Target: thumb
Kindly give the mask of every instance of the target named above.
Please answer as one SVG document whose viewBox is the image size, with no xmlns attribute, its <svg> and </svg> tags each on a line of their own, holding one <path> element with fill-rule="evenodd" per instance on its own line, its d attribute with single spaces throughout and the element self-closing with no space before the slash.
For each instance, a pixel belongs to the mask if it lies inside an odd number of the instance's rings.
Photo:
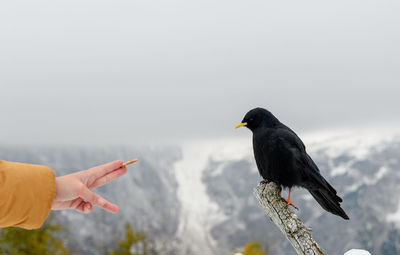
<svg viewBox="0 0 400 255">
<path fill-rule="evenodd" d="M 118 206 L 109 202 L 105 199 L 103 198 L 99 195 L 93 192 L 87 188 L 85 188 L 80 195 L 80 197 L 96 206 L 108 211 L 112 213 L 114 213 L 118 212 Z"/>
</svg>

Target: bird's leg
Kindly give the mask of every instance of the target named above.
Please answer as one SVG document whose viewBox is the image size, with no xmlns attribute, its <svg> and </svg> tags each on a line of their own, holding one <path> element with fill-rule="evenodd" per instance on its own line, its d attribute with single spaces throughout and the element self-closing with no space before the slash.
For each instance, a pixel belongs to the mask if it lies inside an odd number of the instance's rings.
<svg viewBox="0 0 400 255">
<path fill-rule="evenodd" d="M 290 205 L 294 207 L 294 208 L 298 210 L 298 208 L 291 202 L 290 198 L 291 192 L 291 188 L 289 188 L 289 192 L 288 199 L 284 199 L 284 200 L 287 204 L 287 205 L 291 206 Z"/>
<path fill-rule="evenodd" d="M 265 179 L 260 182 L 260 183 L 267 184 L 269 181 Z"/>
</svg>

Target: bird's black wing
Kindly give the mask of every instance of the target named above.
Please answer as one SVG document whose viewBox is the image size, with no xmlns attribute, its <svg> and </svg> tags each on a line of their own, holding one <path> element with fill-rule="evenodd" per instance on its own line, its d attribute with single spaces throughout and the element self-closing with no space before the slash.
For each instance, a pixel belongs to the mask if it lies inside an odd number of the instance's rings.
<svg viewBox="0 0 400 255">
<path fill-rule="evenodd" d="M 287 145 L 293 155 L 294 163 L 294 167 L 296 167 L 300 174 L 301 178 L 301 182 L 299 186 L 306 188 L 316 200 L 324 209 L 345 219 L 349 219 L 349 218 L 340 206 L 342 199 L 338 196 L 336 191 L 325 179 L 321 174 L 317 166 L 306 151 L 303 143 L 297 135 L 287 127 L 286 131 L 280 131 L 280 136 Z"/>
<path fill-rule="evenodd" d="M 274 182 L 285 187 L 299 186 L 301 181 L 302 174 L 304 167 L 303 163 L 297 159 L 300 154 L 305 151 L 305 146 L 293 131 L 282 125 L 283 126 L 271 129 L 266 129 L 256 132 L 253 138 L 254 152 L 257 165 L 263 178 Z"/>
<path fill-rule="evenodd" d="M 300 171 L 303 180 L 307 183 L 311 179 L 311 184 L 315 184 L 315 186 L 312 185 L 308 188 L 315 188 L 322 187 L 336 193 L 332 186 L 323 178 L 317 166 L 308 154 L 307 155 L 306 149 L 304 144 L 294 131 L 289 128 L 285 126 L 279 132 L 281 143 L 286 144 L 287 149 L 290 150 L 293 156 L 294 164 L 298 171 Z"/>
</svg>

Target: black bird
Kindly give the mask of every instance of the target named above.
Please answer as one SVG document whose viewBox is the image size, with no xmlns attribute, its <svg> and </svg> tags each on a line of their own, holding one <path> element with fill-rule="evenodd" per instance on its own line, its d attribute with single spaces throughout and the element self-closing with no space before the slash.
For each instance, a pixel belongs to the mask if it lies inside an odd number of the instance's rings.
<svg viewBox="0 0 400 255">
<path fill-rule="evenodd" d="M 242 120 L 235 128 L 245 126 L 253 132 L 253 149 L 256 162 L 259 172 L 265 182 L 271 181 L 285 188 L 289 188 L 289 195 L 286 203 L 295 207 L 290 200 L 290 196 L 291 188 L 297 186 L 306 188 L 316 200 L 325 210 L 348 220 L 349 218 L 340 206 L 342 199 L 338 196 L 336 191 L 324 178 L 320 173 L 318 168 L 306 151 L 305 146 L 299 137 L 290 128 L 283 124 L 270 112 L 262 108 L 256 108 L 249 111 Z"/>
</svg>

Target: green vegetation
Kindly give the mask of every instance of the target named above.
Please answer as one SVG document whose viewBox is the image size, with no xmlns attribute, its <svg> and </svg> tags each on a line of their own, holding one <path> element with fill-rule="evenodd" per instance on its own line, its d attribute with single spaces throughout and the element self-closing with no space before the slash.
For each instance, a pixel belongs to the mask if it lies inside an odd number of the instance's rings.
<svg viewBox="0 0 400 255">
<path fill-rule="evenodd" d="M 125 238 L 117 242 L 117 249 L 109 251 L 109 255 L 156 255 L 157 253 L 154 248 L 154 244 L 148 240 L 144 233 L 135 233 L 132 229 L 131 225 L 128 223 L 126 223 L 125 228 Z"/>
<path fill-rule="evenodd" d="M 236 251 L 236 255 L 238 253 L 244 255 L 268 255 L 268 253 L 267 249 L 263 250 L 261 247 L 260 242 L 257 242 L 251 241 L 244 246 L 243 250 Z"/>
<path fill-rule="evenodd" d="M 59 236 L 68 229 L 60 225 L 55 223 L 54 215 L 50 214 L 44 225 L 39 229 L 31 230 L 27 230 L 19 228 L 7 228 L 0 230 L 0 254 L 27 255 L 63 255 L 70 254 L 68 250 L 65 248 L 63 239 Z"/>
<path fill-rule="evenodd" d="M 0 229 L 0 254 L 25 255 L 68 255 L 72 254 L 71 250 L 67 249 L 64 242 L 65 238 L 63 238 L 67 232 L 67 228 L 56 223 L 53 214 L 50 214 L 44 225 L 40 229 L 32 230 L 26 230 L 24 229 L 11 227 L 11 228 Z M 115 249 L 105 251 L 110 255 L 159 255 L 153 241 L 149 240 L 145 234 L 141 232 L 134 232 L 130 224 L 126 222 L 125 229 L 125 236 L 116 242 L 116 246 Z M 235 254 L 250 255 L 268 255 L 267 249 L 262 249 L 260 242 L 251 241 L 242 248 L 244 249 L 235 251 Z"/>
</svg>

